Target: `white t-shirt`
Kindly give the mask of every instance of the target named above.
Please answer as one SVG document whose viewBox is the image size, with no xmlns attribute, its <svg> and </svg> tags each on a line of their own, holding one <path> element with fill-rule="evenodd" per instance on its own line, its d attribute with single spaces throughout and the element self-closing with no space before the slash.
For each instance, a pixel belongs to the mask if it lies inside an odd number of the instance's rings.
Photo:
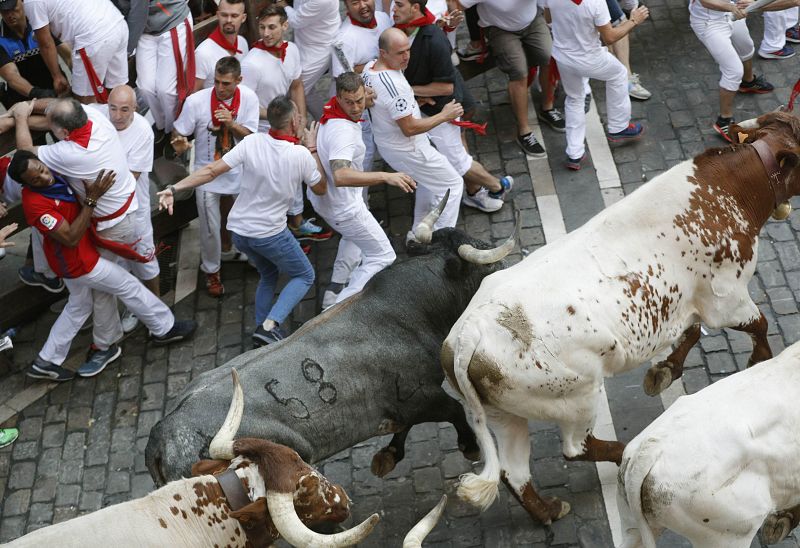
<svg viewBox="0 0 800 548">
<path fill-rule="evenodd" d="M 605 0 L 582 0 L 581 4 L 576 4 L 571 0 L 543 0 L 542 7 L 549 7 L 552 19 L 553 48 L 553 55 L 558 61 L 558 54 L 570 58 L 579 58 L 600 53 L 605 49 L 600 40 L 600 36 L 597 27 L 610 23 L 609 11 Z"/>
<path fill-rule="evenodd" d="M 203 88 L 208 88 L 213 86 L 214 82 L 215 66 L 218 60 L 224 57 L 230 56 L 229 52 L 212 40 L 205 39 L 195 49 L 196 78 L 204 80 Z M 248 47 L 246 39 L 240 35 L 237 38 L 237 47 L 241 52 L 233 56 L 241 62 L 248 52 Z"/>
<path fill-rule="evenodd" d="M 106 37 L 110 32 L 114 31 L 117 23 L 123 20 L 123 16 L 110 0 L 24 0 L 23 5 L 25 14 L 34 31 L 49 24 L 51 33 L 62 41 L 71 44 L 75 51 L 93 44 Z"/>
<path fill-rule="evenodd" d="M 300 78 L 302 70 L 300 53 L 296 45 L 289 41 L 284 60 L 282 61 L 267 51 L 256 48 L 250 50 L 242 62 L 242 68 L 243 84 L 256 92 L 260 106 L 266 108 L 273 99 L 279 96 L 287 95 L 292 82 Z M 268 130 L 269 124 L 266 119 L 260 119 L 258 125 L 258 131 L 263 132 Z"/>
<path fill-rule="evenodd" d="M 307 195 L 315 210 L 330 222 L 344 216 L 361 203 L 363 203 L 362 187 L 336 187 L 330 165 L 331 160 L 349 160 L 352 164 L 352 168 L 359 171 L 363 171 L 363 164 L 366 148 L 363 141 L 361 127 L 359 123 L 343 119 L 332 119 L 320 125 L 317 137 L 317 149 L 320 160 L 329 182 L 325 195 L 318 196 L 309 190 Z"/>
<path fill-rule="evenodd" d="M 294 30 L 294 41 L 302 52 L 305 47 L 318 48 L 327 48 L 334 42 L 340 23 L 339 0 L 295 0 L 294 7 L 285 7 L 290 27 Z"/>
<path fill-rule="evenodd" d="M 83 106 L 92 124 L 91 136 L 86 148 L 72 141 L 60 141 L 53 144 L 38 147 L 37 155 L 41 161 L 51 169 L 64 177 L 76 193 L 83 199 L 85 195 L 84 179 L 93 184 L 100 170 L 113 170 L 116 174 L 116 180 L 109 190 L 99 199 L 93 217 L 102 217 L 115 213 L 122 208 L 136 187 L 136 182 L 129 169 L 126 152 L 121 143 L 116 130 L 107 118 L 99 110 Z M 125 215 L 98 223 L 97 230 L 103 230 L 119 223 Z M 125 213 L 131 213 L 137 209 L 138 204 L 135 196 Z"/>
<path fill-rule="evenodd" d="M 689 4 L 688 4 L 691 20 L 699 20 L 706 21 L 732 19 L 732 15 L 730 12 L 710 9 L 703 6 L 699 0 L 689 0 Z"/>
<path fill-rule="evenodd" d="M 393 22 L 390 16 L 382 12 L 376 12 L 375 16 L 377 24 L 374 29 L 365 28 L 353 24 L 349 17 L 345 17 L 341 24 L 336 40 L 342 44 L 342 50 L 352 67 L 364 64 L 378 57 L 379 50 L 378 41 L 380 34 L 385 30 L 393 26 Z M 335 54 L 332 53 L 331 73 L 334 78 L 345 71 Z"/>
<path fill-rule="evenodd" d="M 537 0 L 462 0 L 461 3 L 464 8 L 468 8 L 478 4 L 479 25 L 483 27 L 493 26 L 511 32 L 517 32 L 527 27 L 533 20 L 537 13 Z"/>
<path fill-rule="evenodd" d="M 126 152 L 129 170 L 140 173 L 138 181 L 141 185 L 142 180 L 149 183 L 149 174 L 152 170 L 154 159 L 154 134 L 150 125 L 142 115 L 134 113 L 132 122 L 125 130 L 116 131 L 121 143 Z M 86 106 L 96 109 L 109 118 L 108 105 L 95 103 Z"/>
<path fill-rule="evenodd" d="M 199 168 L 214 162 L 216 141 L 217 137 L 209 129 L 211 122 L 211 95 L 214 91 L 213 87 L 204 89 L 189 96 L 186 101 L 179 117 L 174 123 L 174 128 L 179 134 L 187 136 L 195 133 L 195 167 Z M 236 119 L 237 123 L 256 133 L 258 127 L 258 117 L 259 111 L 258 98 L 251 89 L 239 84 L 240 96 L 240 103 Z M 233 169 L 204 186 L 205 190 L 221 194 L 238 194 L 241 172 L 237 169 Z"/>
<path fill-rule="evenodd" d="M 315 186 L 321 179 L 315 161 L 307 148 L 282 140 L 275 139 L 265 133 L 256 133 L 247 136 L 221 159 L 235 171 L 242 173 L 240 192 L 228 216 L 227 229 L 244 237 L 263 238 L 276 235 L 286 228 L 287 213 L 304 181 L 309 186 Z"/>
<path fill-rule="evenodd" d="M 364 69 L 362 76 L 366 86 L 371 87 L 377 95 L 373 107 L 369 109 L 375 142 L 379 147 L 392 150 L 412 152 L 428 140 L 427 134 L 420 134 L 410 137 L 404 136 L 396 120 L 412 115 L 416 118 L 422 117 L 412 89 L 401 71 L 393 70 L 372 71 L 375 61 L 370 61 Z"/>
</svg>

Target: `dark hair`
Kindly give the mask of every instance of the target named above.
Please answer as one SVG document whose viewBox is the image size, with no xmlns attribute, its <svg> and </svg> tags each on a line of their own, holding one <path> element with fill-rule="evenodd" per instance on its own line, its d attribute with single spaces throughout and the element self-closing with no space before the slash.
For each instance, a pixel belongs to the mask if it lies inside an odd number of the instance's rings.
<svg viewBox="0 0 800 548">
<path fill-rule="evenodd" d="M 73 98 L 59 99 L 50 106 L 49 111 L 50 119 L 55 125 L 68 131 L 72 131 L 84 126 L 88 121 L 88 117 L 83 107 L 80 102 Z"/>
<path fill-rule="evenodd" d="M 258 14 L 257 21 L 259 21 L 265 18 L 276 16 L 280 18 L 281 23 L 286 22 L 288 18 L 287 14 L 285 10 L 282 6 L 273 5 L 269 5 L 263 8 Z"/>
<path fill-rule="evenodd" d="M 29 160 L 38 160 L 37 155 L 30 151 L 20 149 L 15 152 L 8 167 L 7 173 L 10 178 L 19 183 L 24 185 L 27 183 L 23 179 L 23 175 L 28 169 Z"/>
<path fill-rule="evenodd" d="M 360 75 L 359 75 L 354 72 L 344 72 L 335 78 L 336 90 L 336 94 L 338 95 L 342 92 L 355 92 L 364 87 L 364 83 Z"/>
<path fill-rule="evenodd" d="M 234 56 L 227 56 L 219 59 L 215 65 L 215 73 L 224 74 L 232 74 L 238 78 L 241 74 L 241 64 Z"/>
<path fill-rule="evenodd" d="M 420 11 L 424 16 L 426 8 L 427 4 L 427 0 L 406 0 L 412 5 L 417 4 L 419 7 Z"/>
<path fill-rule="evenodd" d="M 239 4 L 244 3 L 245 0 L 224 0 L 229 4 Z M 218 1 L 216 2 L 217 6 L 218 6 L 220 2 Z"/>
<path fill-rule="evenodd" d="M 284 129 L 289 123 L 296 108 L 295 104 L 286 96 L 278 96 L 269 103 L 267 110 L 267 119 L 271 127 L 277 129 Z"/>
</svg>

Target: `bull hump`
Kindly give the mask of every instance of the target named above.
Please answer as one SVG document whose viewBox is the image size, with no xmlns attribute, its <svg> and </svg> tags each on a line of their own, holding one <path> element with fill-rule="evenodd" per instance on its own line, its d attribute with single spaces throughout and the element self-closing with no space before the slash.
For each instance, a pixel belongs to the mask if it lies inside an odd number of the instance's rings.
<svg viewBox="0 0 800 548">
<path fill-rule="evenodd" d="M 533 342 L 533 329 L 527 316 L 521 306 L 517 304 L 512 307 L 505 307 L 498 315 L 496 320 L 499 325 L 508 330 L 514 340 L 518 341 L 526 351 L 529 350 Z"/>
</svg>

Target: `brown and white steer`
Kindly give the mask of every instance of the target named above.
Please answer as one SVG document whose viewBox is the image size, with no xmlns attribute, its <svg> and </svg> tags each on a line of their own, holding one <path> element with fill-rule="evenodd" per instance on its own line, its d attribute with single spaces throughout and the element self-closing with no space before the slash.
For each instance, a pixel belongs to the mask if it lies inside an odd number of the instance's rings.
<svg viewBox="0 0 800 548">
<path fill-rule="evenodd" d="M 236 371 L 232 370 L 234 381 L 234 396 L 225 422 L 211 444 L 210 454 L 219 461 L 202 461 L 199 470 L 217 469 L 221 462 L 234 469 L 252 503 L 234 512 L 214 475 L 206 475 L 174 481 L 142 498 L 111 506 L 86 515 L 32 532 L 6 545 L 14 548 L 51 546 L 82 548 L 165 546 L 207 546 L 244 547 L 248 542 L 244 531 L 256 522 L 267 520 L 267 533 L 255 544 L 266 547 L 280 536 L 295 546 L 350 546 L 364 539 L 378 521 L 377 513 L 352 529 L 332 535 L 322 535 L 309 530 L 303 523 L 340 522 L 349 516 L 349 499 L 341 487 L 333 484 L 306 463 L 290 448 L 264 440 L 252 439 L 232 440 L 242 416 L 243 396 Z"/>
<path fill-rule="evenodd" d="M 758 529 L 766 519 L 762 534 L 766 543 L 778 543 L 798 524 L 800 499 L 800 354 L 800 343 L 795 343 L 774 359 L 721 380 L 695 394 L 682 397 L 630 442 L 624 452 L 619 474 L 618 501 L 623 522 L 624 548 L 656 548 L 655 538 L 665 527 L 687 537 L 695 548 L 749 548 Z"/>
<path fill-rule="evenodd" d="M 486 462 L 481 475 L 464 474 L 457 493 L 467 501 L 486 509 L 493 501 L 501 478 L 533 518 L 546 524 L 568 513 L 568 503 L 539 497 L 530 481 L 528 419 L 549 420 L 560 424 L 565 458 L 619 463 L 625 445 L 596 439 L 591 435 L 604 377 L 631 370 L 679 342 L 666 361 L 653 365 L 644 381 L 647 393 L 657 394 L 681 375 L 685 356 L 700 336 L 700 321 L 712 328 L 728 327 L 749 333 L 754 341 L 751 363 L 772 358 L 767 339 L 767 321 L 749 296 L 747 284 L 755 271 L 758 233 L 778 205 L 800 191 L 798 156 L 800 122 L 786 113 L 771 113 L 760 117 L 748 140 L 761 142 L 713 149 L 676 166 L 603 211 L 574 232 L 538 250 L 513 267 L 488 275 L 443 344 L 442 365 L 452 386 L 461 393 Z M 761 161 L 758 146 L 767 156 Z M 769 179 L 767 168 L 777 173 Z"/>
</svg>

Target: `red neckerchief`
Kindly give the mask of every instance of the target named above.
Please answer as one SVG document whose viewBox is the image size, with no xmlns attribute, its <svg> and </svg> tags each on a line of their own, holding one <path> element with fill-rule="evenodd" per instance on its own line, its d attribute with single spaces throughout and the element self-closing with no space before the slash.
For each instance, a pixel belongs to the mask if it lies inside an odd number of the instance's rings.
<svg viewBox="0 0 800 548">
<path fill-rule="evenodd" d="M 487 123 L 481 124 L 469 121 L 456 120 L 452 120 L 450 123 L 456 126 L 474 131 L 478 135 L 485 136 L 486 134 Z"/>
<path fill-rule="evenodd" d="M 395 24 L 394 27 L 398 29 L 403 30 L 411 28 L 415 28 L 429 25 L 435 23 L 435 17 L 426 7 L 425 13 L 423 16 L 411 21 L 405 23 Z"/>
<path fill-rule="evenodd" d="M 263 40 L 258 40 L 251 46 L 255 49 L 260 49 L 268 52 L 278 57 L 282 63 L 285 59 L 288 46 L 288 42 L 284 41 L 278 46 L 266 46 L 263 42 Z"/>
<path fill-rule="evenodd" d="M 91 136 L 92 124 L 90 119 L 85 125 L 69 132 L 66 140 L 71 141 L 84 148 L 87 148 Z"/>
<path fill-rule="evenodd" d="M 243 52 L 237 47 L 238 38 L 233 44 L 228 42 L 218 26 L 207 38 L 211 40 L 216 43 L 221 47 L 225 49 L 230 55 L 239 54 Z"/>
<path fill-rule="evenodd" d="M 355 121 L 342 110 L 335 96 L 334 95 L 323 107 L 323 112 L 321 117 L 319 123 L 323 125 L 329 120 L 334 119 L 344 119 L 356 123 L 364 120 L 359 120 Z"/>
<path fill-rule="evenodd" d="M 0 192 L 3 192 L 4 183 L 7 173 L 8 167 L 11 161 L 11 156 L 5 156 L 0 159 Z"/>
<path fill-rule="evenodd" d="M 348 13 L 348 16 L 351 22 L 355 26 L 370 29 L 374 29 L 377 25 L 377 21 L 374 15 L 371 21 L 365 24 L 355 19 Z"/>
<path fill-rule="evenodd" d="M 288 135 L 290 134 L 278 133 L 275 129 L 270 128 L 268 132 L 271 137 L 277 140 L 287 141 L 295 145 L 300 143 L 300 139 L 294 136 Z"/>
<path fill-rule="evenodd" d="M 230 107 L 218 99 L 215 90 L 212 89 L 211 96 L 211 100 L 210 104 L 211 108 L 212 125 L 218 127 L 223 124 L 216 117 L 215 113 L 218 109 L 223 108 L 231 112 L 234 119 L 236 118 L 240 104 L 240 90 L 237 86 Z"/>
</svg>

